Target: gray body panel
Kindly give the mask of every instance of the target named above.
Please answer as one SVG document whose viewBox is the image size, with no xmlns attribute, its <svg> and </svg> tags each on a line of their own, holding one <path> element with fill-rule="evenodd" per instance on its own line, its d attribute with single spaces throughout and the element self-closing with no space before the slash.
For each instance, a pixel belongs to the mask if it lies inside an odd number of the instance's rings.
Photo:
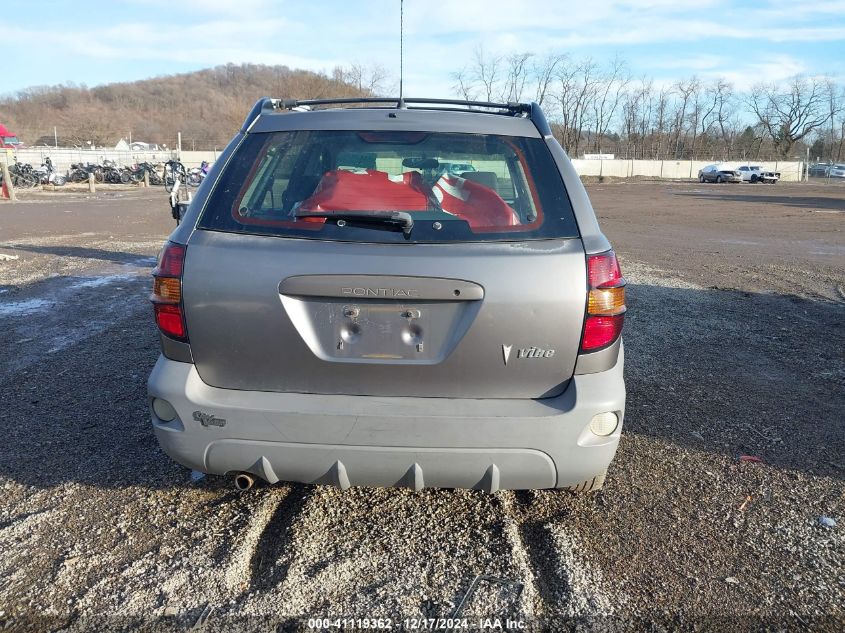
<svg viewBox="0 0 845 633">
<path fill-rule="evenodd" d="M 574 371 L 584 315 L 586 269 L 582 246 L 578 239 L 464 244 L 359 244 L 195 231 L 188 244 L 183 289 L 188 331 L 199 375 L 211 386 L 243 390 L 364 395 L 479 398 L 537 398 L 559 395 Z M 449 297 L 457 272 L 465 286 L 484 291 L 469 301 L 462 296 L 440 299 L 361 297 L 338 298 L 322 286 L 311 285 L 324 296 L 299 297 L 280 293 L 280 285 L 300 276 L 335 275 L 341 270 L 355 278 L 356 287 L 386 287 L 394 277 L 422 278 L 411 290 L 440 288 L 441 294 L 429 292 L 429 297 Z M 406 310 L 418 311 L 419 339 L 408 340 Z M 359 330 L 359 339 L 351 342 L 343 332 L 355 323 Z M 344 308 L 355 308 L 361 312 L 356 320 L 343 317 Z M 533 348 L 547 354 L 520 357 L 520 351 Z M 511 347 L 507 364 L 502 345 Z"/>
<path fill-rule="evenodd" d="M 194 365 L 160 358 L 148 381 L 149 396 L 167 399 L 180 416 L 172 422 L 163 422 L 152 414 L 155 433 L 162 447 L 174 460 L 196 470 L 218 474 L 246 470 L 273 483 L 280 480 L 337 485 L 479 488 L 486 491 L 573 486 L 604 472 L 614 456 L 620 438 L 624 409 L 623 354 L 609 371 L 575 377 L 561 396 L 542 400 L 509 399 L 497 400 L 409 398 L 246 392 L 213 388 L 201 380 Z M 589 432 L 588 425 L 595 413 L 615 411 L 621 421 L 614 434 L 602 438 Z M 225 425 L 203 425 L 194 419 L 194 410 L 212 415 Z"/>
<path fill-rule="evenodd" d="M 622 336 L 613 343 L 607 347 L 598 351 L 579 354 L 575 369 L 575 374 L 586 374 L 603 372 L 615 366 L 623 341 Z"/>
</svg>

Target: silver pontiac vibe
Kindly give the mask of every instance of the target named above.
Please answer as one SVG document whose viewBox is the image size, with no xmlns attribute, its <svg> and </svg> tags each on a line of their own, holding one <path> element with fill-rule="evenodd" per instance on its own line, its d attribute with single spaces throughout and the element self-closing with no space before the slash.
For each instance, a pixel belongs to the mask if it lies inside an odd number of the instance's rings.
<svg viewBox="0 0 845 633">
<path fill-rule="evenodd" d="M 537 104 L 503 104 L 427 99 L 299 100 L 260 99 L 214 166 L 159 257 L 152 296 L 162 352 L 147 383 L 153 427 L 163 450 L 181 465 L 211 474 L 250 473 L 238 482 L 258 479 L 335 485 L 475 488 L 492 493 L 501 489 L 567 488 L 584 491 L 600 488 L 621 436 L 625 402 L 621 332 L 625 313 L 625 282 L 610 244 L 600 230 L 586 192 Z"/>
</svg>

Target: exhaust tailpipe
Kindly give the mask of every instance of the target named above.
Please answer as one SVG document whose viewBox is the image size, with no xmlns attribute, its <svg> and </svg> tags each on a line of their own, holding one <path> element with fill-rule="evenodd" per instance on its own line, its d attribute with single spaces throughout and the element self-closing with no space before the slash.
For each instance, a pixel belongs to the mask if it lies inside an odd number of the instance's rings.
<svg viewBox="0 0 845 633">
<path fill-rule="evenodd" d="M 243 472 L 244 473 L 238 473 L 235 478 L 235 486 L 237 490 L 242 491 L 246 491 L 252 488 L 255 482 L 254 478 L 251 474 Z"/>
</svg>

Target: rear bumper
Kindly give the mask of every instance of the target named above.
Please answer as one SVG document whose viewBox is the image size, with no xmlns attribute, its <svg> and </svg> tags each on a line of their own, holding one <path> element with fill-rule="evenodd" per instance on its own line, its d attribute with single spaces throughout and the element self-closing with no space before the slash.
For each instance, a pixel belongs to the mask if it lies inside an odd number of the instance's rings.
<svg viewBox="0 0 845 633">
<path fill-rule="evenodd" d="M 335 485 L 345 488 L 351 485 L 476 488 L 483 490 L 549 488 L 576 485 L 603 472 L 614 457 L 621 432 L 624 409 L 623 352 L 621 348 L 617 364 L 608 371 L 574 376 L 565 392 L 558 397 L 540 400 L 415 398 L 254 392 L 215 388 L 203 383 L 193 365 L 160 357 L 148 381 L 148 396 L 169 401 L 179 416 L 171 422 L 164 422 L 151 412 L 155 433 L 164 451 L 174 460 L 193 469 L 216 474 L 246 470 L 270 482 L 287 481 Z M 589 422 L 596 413 L 616 412 L 621 422 L 611 436 L 597 436 L 590 431 Z"/>
</svg>

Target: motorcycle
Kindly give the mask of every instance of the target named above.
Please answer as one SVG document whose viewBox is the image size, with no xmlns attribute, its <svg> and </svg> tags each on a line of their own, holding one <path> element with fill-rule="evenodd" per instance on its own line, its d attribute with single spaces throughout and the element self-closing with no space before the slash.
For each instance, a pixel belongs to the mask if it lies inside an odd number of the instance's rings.
<svg viewBox="0 0 845 633">
<path fill-rule="evenodd" d="M 178 188 L 183 182 L 187 182 L 187 173 L 183 164 L 176 160 L 170 160 L 165 163 L 162 177 L 166 191 L 169 193 Z"/>
<path fill-rule="evenodd" d="M 145 172 L 148 174 L 149 185 L 159 185 L 163 184 L 163 181 L 155 166 L 148 162 L 143 162 L 134 165 L 129 171 L 130 177 L 133 182 L 139 182 L 143 180 Z"/>
<path fill-rule="evenodd" d="M 195 167 L 196 168 L 192 168 L 188 171 L 188 175 L 187 184 L 191 187 L 197 188 L 201 183 L 204 177 L 204 175 L 199 168 Z"/>
<path fill-rule="evenodd" d="M 13 184 L 16 188 L 25 188 L 34 187 L 40 184 L 40 177 L 30 164 L 19 163 L 15 162 L 9 167 L 10 177 Z"/>
<path fill-rule="evenodd" d="M 206 161 L 202 161 L 200 167 L 196 167 L 189 170 L 187 184 L 192 187 L 198 187 L 207 175 L 210 167 L 209 163 Z"/>
<path fill-rule="evenodd" d="M 33 170 L 33 174 L 37 179 L 38 183 L 43 184 L 51 184 L 57 186 L 62 186 L 66 184 L 67 178 L 61 174 L 57 173 L 50 158 L 47 157 L 41 167 Z"/>
<path fill-rule="evenodd" d="M 102 173 L 103 181 L 107 183 L 120 184 L 128 184 L 131 180 L 130 173 L 126 170 L 118 167 L 116 162 L 108 160 L 103 161 Z"/>
<path fill-rule="evenodd" d="M 76 163 L 78 164 L 72 164 L 68 173 L 68 179 L 74 183 L 81 183 L 89 181 L 89 174 L 94 172 L 94 166 L 90 164 Z"/>
</svg>

